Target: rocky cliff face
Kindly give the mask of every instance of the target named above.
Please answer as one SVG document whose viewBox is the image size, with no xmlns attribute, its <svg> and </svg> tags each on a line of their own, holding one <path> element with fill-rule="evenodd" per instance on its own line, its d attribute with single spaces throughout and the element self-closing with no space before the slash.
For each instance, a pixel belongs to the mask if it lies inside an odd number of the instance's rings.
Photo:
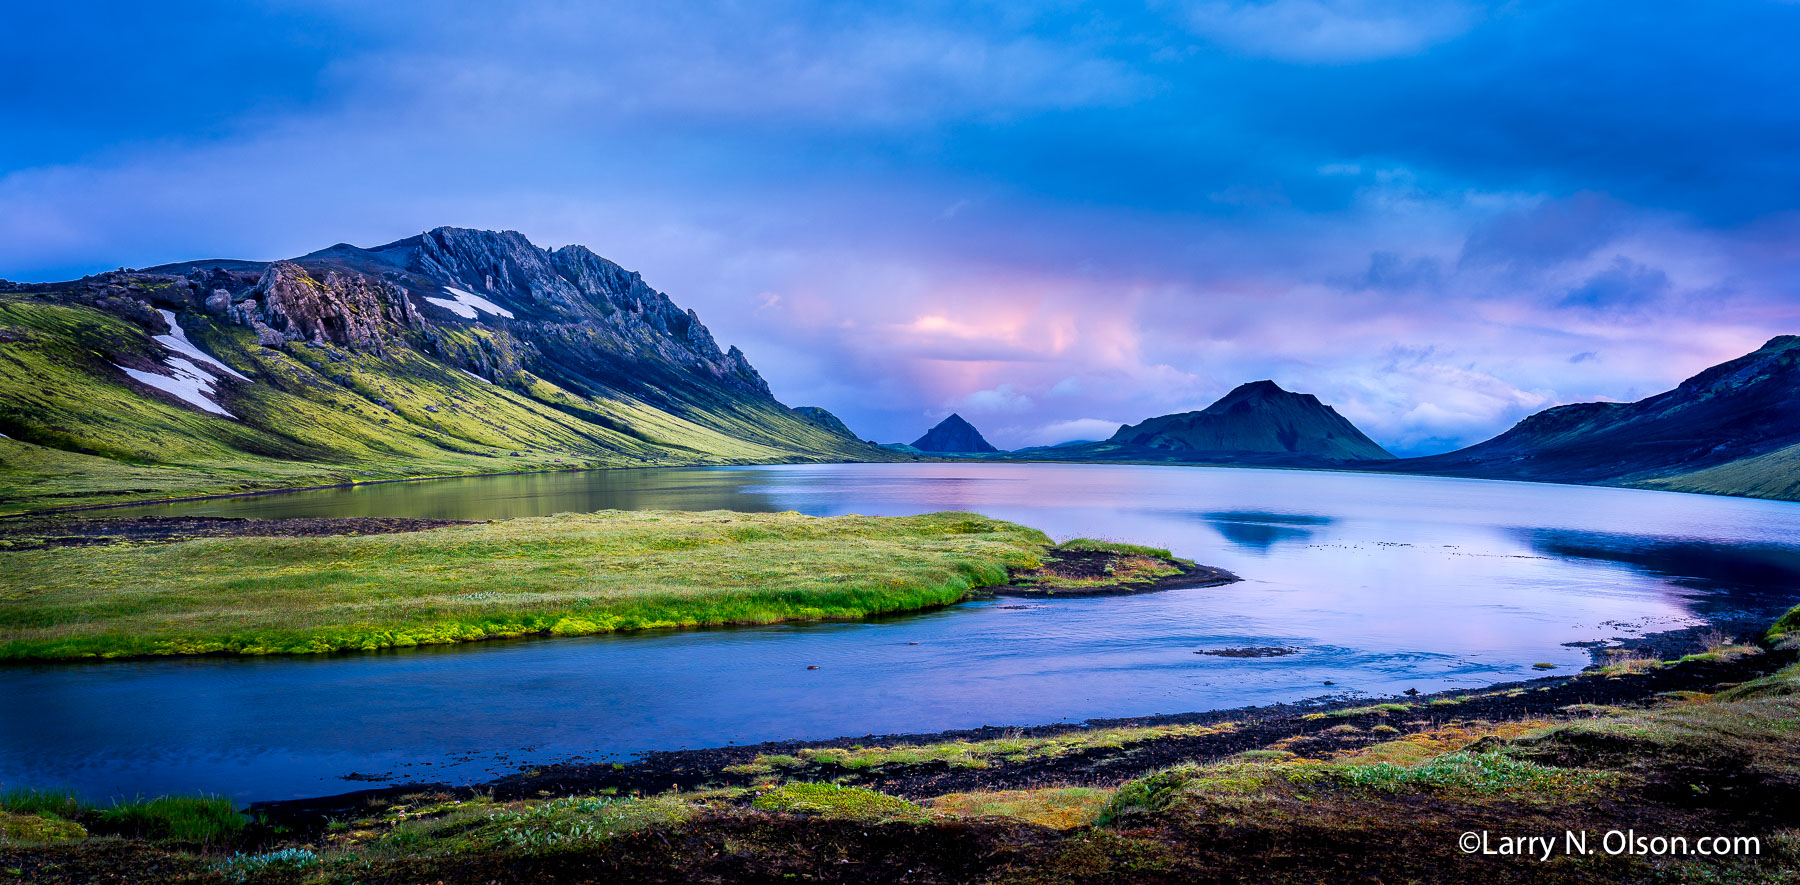
<svg viewBox="0 0 1800 885">
<path fill-rule="evenodd" d="M 1290 455 L 1345 461 L 1392 459 L 1391 455 L 1314 395 L 1288 392 L 1269 380 L 1240 385 L 1204 410 L 1161 416 L 1121 428 L 1108 442 L 1113 445 L 1183 453 Z"/>
<path fill-rule="evenodd" d="M 258 281 L 236 304 L 231 303 L 228 291 L 220 290 L 206 299 L 205 308 L 257 333 L 259 345 L 274 346 L 285 340 L 337 345 L 354 350 L 383 354 L 387 341 L 406 331 L 422 331 L 425 325 L 403 288 L 389 281 L 329 269 L 317 280 L 297 263 L 281 261 L 271 263 Z"/>
<path fill-rule="evenodd" d="M 945 453 L 990 453 L 1000 451 L 986 441 L 976 429 L 959 415 L 953 413 L 910 445 L 914 448 L 924 452 Z"/>
<path fill-rule="evenodd" d="M 519 233 L 440 228 L 362 252 L 375 261 L 400 268 L 434 284 L 461 289 L 489 301 L 514 315 L 478 312 L 475 321 L 525 329 L 529 336 L 557 343 L 564 354 L 605 376 L 617 375 L 618 362 L 651 361 L 768 397 L 768 386 L 737 347 L 722 352 L 694 310 L 684 310 L 633 273 L 577 244 L 552 251 L 535 247 Z M 337 247 L 307 258 L 322 261 L 347 257 L 353 247 Z"/>
</svg>

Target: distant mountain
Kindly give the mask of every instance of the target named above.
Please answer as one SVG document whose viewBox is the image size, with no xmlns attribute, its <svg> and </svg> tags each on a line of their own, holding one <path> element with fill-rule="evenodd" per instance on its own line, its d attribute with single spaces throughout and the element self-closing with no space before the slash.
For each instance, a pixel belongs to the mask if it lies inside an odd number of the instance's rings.
<svg viewBox="0 0 1800 885">
<path fill-rule="evenodd" d="M 1128 454 L 1168 453 L 1186 458 L 1208 455 L 1320 461 L 1385 460 L 1394 457 L 1313 395 L 1289 392 L 1266 380 L 1242 384 L 1203 410 L 1154 417 L 1138 424 L 1124 426 L 1101 446 Z"/>
<path fill-rule="evenodd" d="M 942 453 L 992 453 L 1000 450 L 987 442 L 976 429 L 959 415 L 953 413 L 910 445 L 921 452 Z"/>
<path fill-rule="evenodd" d="M 791 410 L 806 420 L 826 430 L 851 439 L 859 438 L 833 413 L 821 407 L 813 406 L 798 406 Z"/>
<path fill-rule="evenodd" d="M 369 249 L 341 244 L 288 261 L 203 260 L 43 284 L 0 283 L 0 446 L 0 502 L 20 506 L 394 477 L 583 465 L 697 464 L 808 460 L 889 460 L 892 455 L 784 407 L 738 348 L 721 349 L 698 318 L 627 270 L 580 245 L 541 250 L 518 233 L 441 228 Z"/>
<path fill-rule="evenodd" d="M 1098 441 L 1092 440 L 1071 440 L 1051 445 L 1029 446 L 1014 450 L 1014 453 L 1027 453 L 1093 445 Z"/>
<path fill-rule="evenodd" d="M 1476 477 L 1645 486 L 1665 489 L 1800 500 L 1800 336 L 1780 336 L 1754 352 L 1703 371 L 1671 390 L 1633 403 L 1583 403 L 1556 407 L 1534 414 L 1496 438 L 1452 453 L 1394 462 L 1379 469 Z"/>
</svg>

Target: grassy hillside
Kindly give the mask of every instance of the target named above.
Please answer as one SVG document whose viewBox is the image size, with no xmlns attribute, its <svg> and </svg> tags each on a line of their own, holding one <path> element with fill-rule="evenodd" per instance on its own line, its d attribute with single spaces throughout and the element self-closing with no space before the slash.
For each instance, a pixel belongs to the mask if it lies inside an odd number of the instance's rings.
<svg viewBox="0 0 1800 885">
<path fill-rule="evenodd" d="M 1720 466 L 1664 478 L 1649 480 L 1636 484 L 1646 488 L 1712 494 L 1743 496 L 1795 501 L 1800 499 L 1800 444 L 1762 455 L 1744 459 Z"/>
<path fill-rule="evenodd" d="M 257 346 L 250 331 L 217 323 L 193 311 L 180 316 L 187 334 L 198 346 L 252 381 L 225 380 L 218 385 L 219 403 L 239 420 L 202 411 L 130 380 L 119 366 L 153 369 L 168 355 L 141 327 L 109 312 L 24 294 L 0 294 L 0 435 L 0 513 L 114 501 L 407 477 L 583 467 L 676 465 L 881 458 L 881 452 L 798 418 L 770 399 L 716 393 L 676 414 L 627 396 L 582 396 L 520 369 L 492 384 L 407 347 L 383 355 L 291 341 L 275 349 Z M 448 329 L 447 338 L 486 336 L 483 328 Z"/>
<path fill-rule="evenodd" d="M 215 653 L 310 653 L 453 642 L 533 634 L 578 635 L 628 629 L 858 617 L 951 604 L 976 587 L 1004 583 L 1010 568 L 1036 568 L 1049 539 L 1037 531 L 967 513 L 942 513 L 913 517 L 809 517 L 798 514 L 607 512 L 450 527 L 395 535 L 207 539 L 171 544 L 60 548 L 7 552 L 0 575 L 0 659 Z"/>
</svg>

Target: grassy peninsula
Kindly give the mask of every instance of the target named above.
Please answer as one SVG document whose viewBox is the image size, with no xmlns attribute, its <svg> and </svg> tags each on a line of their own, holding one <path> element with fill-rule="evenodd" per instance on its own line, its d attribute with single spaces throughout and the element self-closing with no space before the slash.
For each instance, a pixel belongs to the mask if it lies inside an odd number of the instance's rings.
<svg viewBox="0 0 1800 885">
<path fill-rule="evenodd" d="M 223 653 L 260 654 L 365 650 L 537 634 L 576 635 L 633 629 L 853 618 L 957 603 L 973 589 L 1006 583 L 1011 569 L 1037 569 L 1052 541 L 1039 531 L 969 513 L 945 512 L 909 517 L 810 517 L 794 513 L 608 511 L 455 526 L 374 536 L 204 538 L 173 543 L 134 543 L 18 550 L 0 554 L 0 660 Z"/>
</svg>

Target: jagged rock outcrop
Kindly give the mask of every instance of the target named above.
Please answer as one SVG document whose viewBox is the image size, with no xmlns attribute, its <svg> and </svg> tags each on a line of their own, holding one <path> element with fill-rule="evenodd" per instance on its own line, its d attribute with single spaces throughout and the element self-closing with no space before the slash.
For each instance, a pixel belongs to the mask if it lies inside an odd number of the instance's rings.
<svg viewBox="0 0 1800 885">
<path fill-rule="evenodd" d="M 958 414 L 953 413 L 911 444 L 912 448 L 925 452 L 944 453 L 990 453 L 1000 451 L 986 441 L 976 429 Z"/>
<path fill-rule="evenodd" d="M 835 414 L 821 407 L 813 406 L 794 407 L 792 411 L 811 423 L 831 432 L 852 439 L 859 439 Z"/>
<path fill-rule="evenodd" d="M 422 326 L 405 289 L 393 283 L 352 272 L 327 271 L 318 279 L 298 264 L 280 261 L 271 263 L 253 289 L 238 304 L 226 309 L 227 316 L 235 323 L 254 329 L 264 346 L 272 346 L 282 340 L 330 344 L 361 351 L 382 352 L 387 339 L 401 331 Z M 217 295 L 208 295 L 207 302 L 209 309 Z"/>
</svg>

